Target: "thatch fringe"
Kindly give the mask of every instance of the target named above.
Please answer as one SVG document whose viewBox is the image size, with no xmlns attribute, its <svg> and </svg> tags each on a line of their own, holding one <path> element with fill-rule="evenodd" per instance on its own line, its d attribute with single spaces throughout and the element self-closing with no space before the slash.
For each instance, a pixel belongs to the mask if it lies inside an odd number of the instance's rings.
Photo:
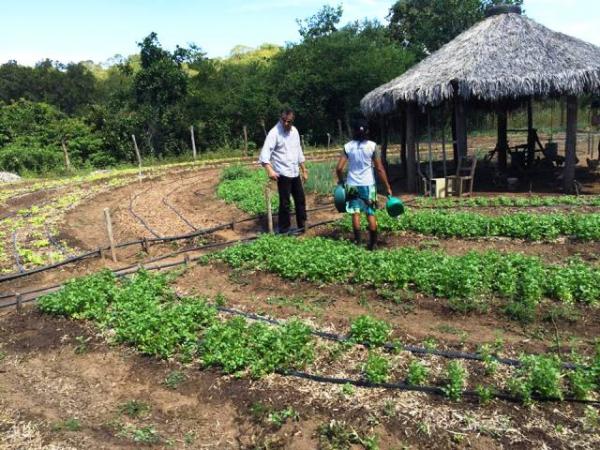
<svg viewBox="0 0 600 450">
<path fill-rule="evenodd" d="M 379 87 L 368 94 L 361 100 L 361 108 L 366 115 L 392 113 L 399 103 L 414 102 L 422 106 L 435 106 L 457 95 L 468 101 L 472 99 L 489 102 L 532 96 L 575 95 L 600 92 L 600 48 L 575 38 L 551 30 L 526 17 L 516 14 L 503 14 L 483 20 L 466 31 L 399 77 Z"/>
</svg>

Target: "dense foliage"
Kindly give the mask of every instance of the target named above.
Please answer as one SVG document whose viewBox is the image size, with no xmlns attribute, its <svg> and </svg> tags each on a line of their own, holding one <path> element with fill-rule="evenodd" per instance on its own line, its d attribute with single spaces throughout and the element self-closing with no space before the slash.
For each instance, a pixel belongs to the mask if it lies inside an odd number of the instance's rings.
<svg viewBox="0 0 600 450">
<path fill-rule="evenodd" d="M 455 198 L 443 198 L 439 199 L 428 197 L 416 197 L 416 204 L 417 206 L 439 209 L 443 209 L 459 207 L 542 207 L 565 206 L 600 206 L 600 196 L 594 195 L 581 196 L 565 195 L 560 196 L 505 196 L 483 197 Z"/>
<path fill-rule="evenodd" d="M 352 115 L 358 112 L 360 98 L 370 90 L 406 70 L 415 60 L 410 51 L 397 45 L 384 25 L 372 22 L 340 24 L 341 8 L 325 7 L 312 17 L 299 23 L 301 41 L 281 47 L 266 44 L 256 48 L 235 47 L 228 58 L 209 58 L 195 45 L 170 51 L 162 47 L 154 32 L 139 41 L 139 54 L 128 57 L 115 57 L 105 66 L 84 63 L 64 65 L 46 60 L 33 67 L 21 66 L 13 61 L 0 66 L 0 170 L 44 172 L 63 167 L 62 141 L 73 154 L 73 165 L 109 166 L 135 160 L 131 136 L 135 133 L 143 158 L 173 157 L 191 153 L 190 126 L 194 126 L 196 142 L 200 151 L 243 147 L 243 126 L 249 131 L 249 152 L 262 145 L 266 131 L 276 122 L 280 107 L 291 104 L 297 111 L 297 125 L 308 144 L 327 143 L 327 132 L 339 139 L 338 119 L 346 133 Z M 9 116 L 16 109 L 23 110 L 22 115 L 40 107 L 47 112 L 21 122 L 23 127 L 14 127 Z"/>
<path fill-rule="evenodd" d="M 595 241 L 600 239 L 600 214 L 594 213 L 587 214 L 575 213 L 542 214 L 530 213 L 514 213 L 498 215 L 489 215 L 472 212 L 451 212 L 440 210 L 420 210 L 407 213 L 397 218 L 392 218 L 383 211 L 377 211 L 377 218 L 381 231 L 411 231 L 427 235 L 446 237 L 460 237 L 464 238 L 501 236 L 535 241 L 556 239 L 562 235 L 584 241 Z M 348 215 L 341 222 L 342 227 L 347 230 L 351 229 L 351 219 Z"/>
<path fill-rule="evenodd" d="M 474 302 L 481 301 L 486 296 L 493 296 L 507 300 L 507 307 L 512 306 L 514 317 L 528 319 L 526 312 L 535 311 L 536 305 L 545 297 L 568 302 L 581 302 L 595 305 L 600 299 L 600 269 L 574 259 L 563 266 L 547 265 L 540 258 L 516 254 L 491 251 L 483 253 L 471 252 L 463 256 L 452 256 L 436 251 L 424 251 L 408 248 L 370 252 L 349 243 L 320 238 L 303 239 L 269 236 L 265 236 L 250 244 L 239 245 L 225 250 L 216 256 L 234 267 L 251 267 L 270 271 L 289 279 L 303 279 L 318 282 L 353 283 L 378 286 L 389 285 L 404 289 L 412 289 L 430 295 L 453 299 L 470 299 Z"/>
<path fill-rule="evenodd" d="M 109 270 L 68 282 L 61 290 L 40 298 L 40 309 L 45 313 L 95 321 L 110 339 L 131 345 L 143 353 L 163 358 L 177 356 L 186 361 L 196 360 L 205 366 L 217 366 L 227 373 L 257 377 L 279 370 L 304 368 L 319 356 L 338 352 L 325 344 L 316 346 L 310 328 L 299 321 L 291 320 L 279 326 L 273 327 L 239 317 L 224 321 L 219 319 L 214 308 L 203 300 L 195 298 L 177 298 L 169 286 L 169 276 L 140 272 L 129 279 L 117 279 Z M 565 369 L 558 357 L 546 355 L 521 355 L 522 366 L 513 370 L 505 385 L 512 394 L 527 403 L 537 399 L 590 398 L 600 382 L 600 347 L 594 357 L 579 357 L 576 370 Z M 382 349 L 370 349 L 366 359 L 360 366 L 364 379 L 372 383 L 386 383 L 397 370 L 397 360 L 389 358 Z M 361 316 L 351 323 L 350 341 L 340 344 L 346 346 L 360 340 L 379 346 L 390 333 L 389 324 L 369 316 Z M 450 399 L 459 400 L 468 386 L 469 373 L 459 361 L 451 361 L 440 378 L 434 381 Z M 406 381 L 412 385 L 427 384 L 432 375 L 422 362 L 412 359 L 406 371 Z M 490 400 L 498 389 L 479 385 L 476 390 L 482 402 Z M 177 386 L 186 376 L 177 370 L 164 380 L 167 386 Z M 128 415 L 137 415 L 144 406 L 132 402 L 122 406 Z M 486 376 L 495 375 L 486 370 Z M 494 377 L 495 385 L 500 380 Z"/>
</svg>

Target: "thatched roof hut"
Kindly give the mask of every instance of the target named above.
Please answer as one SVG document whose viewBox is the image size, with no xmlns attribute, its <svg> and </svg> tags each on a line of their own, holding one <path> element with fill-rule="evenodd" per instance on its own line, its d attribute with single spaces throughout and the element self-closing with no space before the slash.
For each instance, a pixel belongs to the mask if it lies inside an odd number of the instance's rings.
<svg viewBox="0 0 600 450">
<path fill-rule="evenodd" d="M 380 116 L 390 114 L 411 105 L 424 107 L 435 106 L 450 101 L 464 109 L 471 102 L 498 104 L 506 101 L 539 97 L 578 96 L 584 93 L 600 92 L 600 47 L 552 30 L 520 14 L 520 7 L 504 7 L 494 8 L 488 17 L 461 34 L 402 75 L 368 93 L 361 101 L 361 110 L 368 116 Z"/>
</svg>

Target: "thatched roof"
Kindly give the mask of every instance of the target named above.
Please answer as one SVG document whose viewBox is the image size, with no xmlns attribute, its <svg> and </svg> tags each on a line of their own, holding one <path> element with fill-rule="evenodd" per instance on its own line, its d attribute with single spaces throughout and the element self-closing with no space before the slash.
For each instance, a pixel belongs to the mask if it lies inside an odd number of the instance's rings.
<svg viewBox="0 0 600 450">
<path fill-rule="evenodd" d="M 491 102 L 528 96 L 577 95 L 588 92 L 600 92 L 600 48 L 575 38 L 551 30 L 520 14 L 511 13 L 492 16 L 476 24 L 402 75 L 370 92 L 361 100 L 361 108 L 366 115 L 391 113 L 396 109 L 398 102 L 416 102 L 422 106 L 428 105 L 435 106 L 454 96 L 454 84 L 458 87 L 458 94 L 466 100 L 473 99 Z"/>
</svg>

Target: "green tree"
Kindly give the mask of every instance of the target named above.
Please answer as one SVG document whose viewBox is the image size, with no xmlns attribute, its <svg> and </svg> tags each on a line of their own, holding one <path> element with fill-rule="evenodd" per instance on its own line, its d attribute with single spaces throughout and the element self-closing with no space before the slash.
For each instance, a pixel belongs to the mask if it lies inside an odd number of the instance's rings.
<svg viewBox="0 0 600 450">
<path fill-rule="evenodd" d="M 183 64 L 199 52 L 196 48 L 186 49 L 178 47 L 173 53 L 162 48 L 155 33 L 151 33 L 139 44 L 141 61 L 141 68 L 133 74 L 133 81 L 132 88 L 136 112 L 140 117 L 140 121 L 143 125 L 144 141 L 152 154 L 157 155 L 177 153 L 181 150 L 182 144 L 181 140 L 186 127 L 183 107 L 187 92 L 188 80 Z"/>
<path fill-rule="evenodd" d="M 414 52 L 419 59 L 435 51 L 465 30 L 484 18 L 485 10 L 490 6 L 502 3 L 522 5 L 522 0 L 399 0 L 391 8 L 388 16 L 390 32 L 395 39 Z"/>
<path fill-rule="evenodd" d="M 305 39 L 315 38 L 325 36 L 335 32 L 343 14 L 343 9 L 341 5 L 335 7 L 328 5 L 324 5 L 316 14 L 306 19 L 296 21 L 299 27 L 299 34 Z"/>
<path fill-rule="evenodd" d="M 377 22 L 366 21 L 347 25 L 332 33 L 315 38 L 306 39 L 301 43 L 289 46 L 275 58 L 272 73 L 272 86 L 277 87 L 279 102 L 292 105 L 297 111 L 297 123 L 309 142 L 326 142 L 326 136 L 328 132 L 336 134 L 338 119 L 349 125 L 352 115 L 359 112 L 359 102 L 366 93 L 383 83 L 403 73 L 414 61 L 413 56 L 405 49 L 397 45 L 390 37 L 386 28 Z"/>
</svg>

